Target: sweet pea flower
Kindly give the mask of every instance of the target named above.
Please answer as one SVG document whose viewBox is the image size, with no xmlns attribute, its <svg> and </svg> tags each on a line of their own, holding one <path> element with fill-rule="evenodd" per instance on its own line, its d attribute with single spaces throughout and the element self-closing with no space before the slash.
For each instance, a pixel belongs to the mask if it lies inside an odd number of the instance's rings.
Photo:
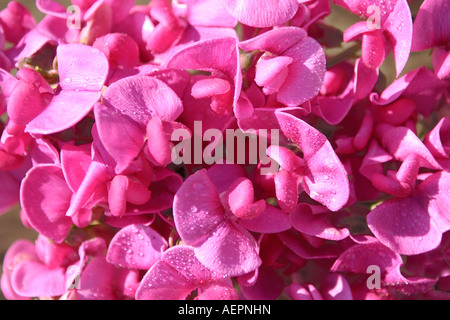
<svg viewBox="0 0 450 320">
<path fill-rule="evenodd" d="M 441 0 L 428 0 L 423 2 L 417 14 L 414 24 L 413 30 L 412 51 L 421 51 L 427 49 L 433 48 L 433 54 L 432 61 L 435 71 L 436 76 L 441 79 L 449 78 L 450 72 L 450 55 L 448 45 L 450 38 L 450 29 L 447 22 L 449 18 L 449 7 L 448 2 Z"/>
<path fill-rule="evenodd" d="M 337 0 L 335 3 L 355 14 L 373 20 L 358 22 L 347 29 L 344 34 L 344 41 L 348 42 L 353 40 L 362 39 L 362 60 L 369 68 L 374 69 L 379 68 L 392 48 L 394 55 L 396 66 L 395 65 L 397 78 L 404 68 L 410 54 L 412 40 L 413 24 L 410 9 L 406 0 L 392 0 L 388 1 L 368 0 Z"/>
<path fill-rule="evenodd" d="M 195 300 L 236 300 L 238 295 L 233 286 L 230 279 L 223 275 L 210 270 L 200 263 L 196 257 L 193 248 L 185 245 L 178 245 L 165 251 L 161 259 L 151 267 L 142 280 L 139 287 L 136 292 L 136 300 L 181 300 L 186 299 L 189 294 L 196 289 L 199 290 Z"/>
<path fill-rule="evenodd" d="M 249 26 L 262 28 L 276 26 L 284 24 L 294 16 L 298 8 L 298 4 L 296 0 L 283 0 L 279 1 L 269 0 L 265 0 L 262 2 L 255 0 L 222 0 L 223 4 L 230 14 L 242 23 Z"/>
<path fill-rule="evenodd" d="M 259 59 L 256 66 L 255 82 L 260 86 L 266 95 L 276 94 L 277 101 L 289 107 L 295 107 L 313 98 L 318 94 L 324 80 L 325 72 L 325 55 L 320 45 L 312 38 L 307 36 L 307 32 L 303 29 L 295 27 L 283 27 L 266 32 L 259 36 L 249 40 L 240 43 L 239 45 L 243 50 L 250 51 L 260 50 L 265 52 Z"/>
</svg>

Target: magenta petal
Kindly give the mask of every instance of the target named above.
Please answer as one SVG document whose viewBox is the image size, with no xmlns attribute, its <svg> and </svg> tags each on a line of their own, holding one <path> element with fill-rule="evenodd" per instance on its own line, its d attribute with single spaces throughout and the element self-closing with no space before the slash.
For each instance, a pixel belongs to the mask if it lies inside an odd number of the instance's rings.
<svg viewBox="0 0 450 320">
<path fill-rule="evenodd" d="M 350 233 L 347 228 L 337 228 L 333 223 L 333 216 L 340 213 L 322 212 L 324 213 L 314 213 L 310 205 L 301 203 L 296 206 L 295 210 L 290 213 L 289 220 L 293 227 L 303 233 L 321 238 L 336 241 L 344 240 Z"/>
<path fill-rule="evenodd" d="M 413 34 L 412 51 L 419 51 L 431 48 L 437 46 L 446 45 L 450 39 L 450 28 L 448 22 L 448 14 L 450 10 L 448 1 L 444 0 L 425 0 L 422 4 L 418 12 L 414 22 Z"/>
<path fill-rule="evenodd" d="M 21 204 L 27 215 L 27 219 L 34 229 L 43 235 L 58 243 L 62 242 L 68 234 L 72 224 L 72 220 L 65 215 L 69 207 L 72 194 L 72 192 L 66 184 L 62 170 L 59 166 L 53 165 L 39 165 L 30 170 L 27 174 L 22 183 L 21 190 Z"/>
<path fill-rule="evenodd" d="M 298 185 L 296 177 L 291 173 L 287 171 L 281 171 L 276 173 L 274 179 L 276 195 L 279 205 L 281 209 L 288 213 L 292 211 L 295 207 L 298 201 L 299 192 L 298 191 Z"/>
<path fill-rule="evenodd" d="M 164 121 L 173 121 L 183 112 L 183 106 L 179 98 L 173 90 L 165 83 L 155 77 L 147 76 L 132 76 L 117 81 L 110 85 L 103 95 L 104 104 L 115 109 L 117 113 L 128 116 L 132 120 L 141 125 L 144 129 L 148 122 L 153 116 L 157 116 Z"/>
<path fill-rule="evenodd" d="M 291 225 L 288 214 L 277 208 L 267 204 L 265 209 L 260 215 L 255 218 L 251 219 L 240 219 L 239 224 L 249 231 L 267 234 L 273 233 L 277 233 L 285 231 L 290 229 Z"/>
<path fill-rule="evenodd" d="M 201 287 L 197 296 L 194 300 L 238 300 L 239 296 L 231 281 L 225 281 L 221 283 L 214 283 L 205 287 Z"/>
<path fill-rule="evenodd" d="M 322 284 L 321 291 L 323 297 L 327 300 L 353 300 L 352 291 L 350 285 L 344 276 L 340 274 L 336 273 L 330 273 L 325 279 Z"/>
<path fill-rule="evenodd" d="M 65 291 L 65 268 L 60 268 L 50 269 L 41 263 L 34 261 L 24 261 L 16 266 L 13 271 L 12 274 L 11 282 L 15 292 L 20 295 L 28 297 L 53 296 L 61 296 Z"/>
<path fill-rule="evenodd" d="M 427 147 L 436 159 L 445 159 L 449 158 L 450 154 L 450 146 L 449 141 L 446 137 L 450 136 L 450 117 L 443 117 L 439 122 L 429 133 L 425 136 L 424 141 L 425 146 Z"/>
<path fill-rule="evenodd" d="M 446 79 L 450 77 L 450 52 L 443 48 L 435 48 L 433 52 L 432 58 L 433 68 L 434 66 L 436 76 L 440 79 Z"/>
<path fill-rule="evenodd" d="M 370 229 L 381 242 L 399 254 L 412 255 L 418 254 L 429 251 L 437 247 L 440 243 L 442 234 L 436 224 L 431 218 L 429 214 L 416 198 L 416 196 L 412 196 L 404 199 L 395 199 L 389 200 L 378 206 L 368 214 L 367 221 Z"/>
<path fill-rule="evenodd" d="M 77 290 L 77 295 L 79 300 L 115 300 L 115 298 L 111 284 L 115 276 L 114 268 L 111 264 L 107 263 L 106 258 L 102 255 L 98 255 L 92 259 L 82 272 L 79 281 L 79 290 Z"/>
<path fill-rule="evenodd" d="M 211 270 L 230 276 L 236 276 L 248 273 L 259 267 L 261 263 L 258 253 L 258 245 L 249 232 L 240 226 L 227 221 L 221 224 L 213 231 L 208 239 L 194 249 L 197 259 Z"/>
<path fill-rule="evenodd" d="M 205 241 L 215 229 L 225 220 L 224 216 L 225 212 L 218 194 L 213 184 L 207 175 L 206 170 L 201 170 L 190 176 L 183 184 L 175 196 L 173 204 L 173 209 L 174 221 L 178 232 L 181 238 L 189 245 L 195 246 Z"/>
<path fill-rule="evenodd" d="M 311 198 L 321 203 L 327 207 L 332 211 L 336 211 L 342 208 L 347 202 L 349 198 L 349 184 L 346 171 L 333 149 L 330 143 L 323 134 L 303 121 L 291 115 L 277 111 L 276 113 L 281 129 L 287 138 L 293 141 L 303 152 L 309 173 L 304 178 L 304 188 Z"/>
<path fill-rule="evenodd" d="M 126 268 L 147 270 L 161 258 L 162 253 L 168 246 L 167 242 L 161 235 L 151 228 L 143 225 L 130 225 L 120 230 L 111 241 L 107 255 L 107 261 L 115 265 Z"/>
<path fill-rule="evenodd" d="M 74 193 L 76 192 L 80 186 L 85 176 L 91 162 L 91 149 L 90 145 L 77 146 L 69 144 L 65 144 L 61 149 L 61 163 L 63 172 L 68 185 Z"/>
<path fill-rule="evenodd" d="M 88 91 L 78 91 L 64 90 L 54 96 L 50 104 L 35 118 L 26 126 L 26 131 L 31 133 L 42 134 L 49 134 L 62 131 L 75 125 L 87 115 L 91 110 L 100 97 L 100 92 Z"/>
<path fill-rule="evenodd" d="M 256 27 L 270 27 L 283 24 L 293 17 L 297 11 L 298 7 L 298 4 L 296 0 L 265 0 L 262 2 L 259 0 L 222 0 L 226 8 L 232 16 L 236 18 L 240 22 L 249 26 Z"/>
<path fill-rule="evenodd" d="M 188 6 L 187 19 L 191 25 L 195 26 L 214 27 L 218 27 L 233 28 L 237 25 L 237 20 L 232 16 L 228 12 L 225 7 L 223 2 L 219 1 L 211 0 L 190 0 Z"/>
<path fill-rule="evenodd" d="M 119 113 L 116 109 L 107 107 L 101 104 L 95 104 L 94 111 L 99 136 L 106 149 L 117 162 L 116 168 L 116 172 L 119 173 L 126 169 L 133 160 L 137 157 L 145 143 L 145 131 L 141 126 L 126 115 Z"/>
</svg>

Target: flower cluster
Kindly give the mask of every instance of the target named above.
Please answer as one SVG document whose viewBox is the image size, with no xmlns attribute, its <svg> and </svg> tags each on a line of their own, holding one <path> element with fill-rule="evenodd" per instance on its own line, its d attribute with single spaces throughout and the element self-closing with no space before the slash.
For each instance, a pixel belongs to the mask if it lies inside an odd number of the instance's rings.
<svg viewBox="0 0 450 320">
<path fill-rule="evenodd" d="M 407 0 L 333 0 L 333 4 L 362 18 L 343 33 L 326 22 L 332 8 L 329 0 L 156 0 L 137 6 L 134 0 L 72 0 L 72 12 L 54 0 L 36 0 L 36 6 L 46 16 L 37 23 L 25 6 L 13 0 L 0 13 L 0 182 L 0 214 L 20 203 L 22 224 L 38 233 L 36 241 L 18 240 L 12 244 L 4 258 L 1 288 L 6 299 L 379 299 L 448 299 L 450 288 L 450 2 L 446 0 L 423 0 L 414 16 Z M 229 130 L 254 134 L 259 146 L 227 149 L 221 154 L 216 148 Z M 411 70 L 405 68 L 412 52 L 432 51 L 431 61 Z M 395 80 L 387 83 L 382 67 L 391 53 L 395 64 Z M 345 42 L 355 44 L 335 55 L 330 54 Z M 260 152 L 275 165 L 270 171 L 264 157 L 249 161 Z M 195 161 L 175 162 L 174 153 L 186 159 L 192 156 Z M 213 164 L 203 157 L 215 153 Z"/>
</svg>

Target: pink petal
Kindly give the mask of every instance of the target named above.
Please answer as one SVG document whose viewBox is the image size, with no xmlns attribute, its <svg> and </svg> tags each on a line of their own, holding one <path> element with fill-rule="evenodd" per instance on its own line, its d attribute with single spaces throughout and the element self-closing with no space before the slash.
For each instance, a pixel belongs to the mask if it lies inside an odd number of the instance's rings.
<svg viewBox="0 0 450 320">
<path fill-rule="evenodd" d="M 198 260 L 209 269 L 228 276 L 238 276 L 252 271 L 259 267 L 261 263 L 258 253 L 258 245 L 250 233 L 238 225 L 232 224 L 231 222 L 225 221 L 212 231 L 209 238 L 201 244 L 194 248 L 195 254 Z"/>
<path fill-rule="evenodd" d="M 289 216 L 283 211 L 270 205 L 266 205 L 265 209 L 260 215 L 255 218 L 251 219 L 240 219 L 239 224 L 249 231 L 267 234 L 277 233 L 285 231 L 291 229 L 291 224 L 289 221 Z"/>
<path fill-rule="evenodd" d="M 333 215 L 340 214 L 338 213 L 324 212 L 315 214 L 312 210 L 310 205 L 306 204 L 298 204 L 294 211 L 290 212 L 289 219 L 293 227 L 303 233 L 329 240 L 338 241 L 345 239 L 350 233 L 347 228 L 337 228 L 333 222 Z"/>
<path fill-rule="evenodd" d="M 67 235 L 72 225 L 72 220 L 65 215 L 70 203 L 72 192 L 66 184 L 62 170 L 59 166 L 53 165 L 41 165 L 35 167 L 29 171 L 22 183 L 21 190 L 21 204 L 27 215 L 27 219 L 34 229 L 43 235 L 58 243 L 62 242 Z"/>
<path fill-rule="evenodd" d="M 258 269 L 258 277 L 256 282 L 250 286 L 240 285 L 242 296 L 249 300 L 274 300 L 278 299 L 282 292 L 285 286 L 283 278 L 273 269 L 269 267 L 263 266 Z"/>
<path fill-rule="evenodd" d="M 106 258 L 108 262 L 121 267 L 146 270 L 150 269 L 153 264 L 160 260 L 162 253 L 168 246 L 167 241 L 158 233 L 152 228 L 142 225 L 129 225 L 118 232 L 111 241 Z"/>
<path fill-rule="evenodd" d="M 102 255 L 98 255 L 92 259 L 82 272 L 79 281 L 79 290 L 77 290 L 77 295 L 79 300 L 115 300 L 115 298 L 111 284 L 113 281 L 115 275 L 114 268 L 111 264 L 107 263 L 106 258 Z"/>
<path fill-rule="evenodd" d="M 12 286 L 17 294 L 28 297 L 53 296 L 61 296 L 65 291 L 65 268 L 60 268 L 50 269 L 41 263 L 34 261 L 24 261 L 16 266 L 13 271 L 11 280 Z"/>
<path fill-rule="evenodd" d="M 241 23 L 254 27 L 270 27 L 283 24 L 292 18 L 295 14 L 298 8 L 298 3 L 294 0 L 278 0 L 280 1 L 268 0 L 261 1 L 255 0 L 222 0 L 222 1 L 229 13 Z M 270 14 L 266 13 L 270 12 Z"/>
<path fill-rule="evenodd" d="M 215 229 L 224 222 L 224 209 L 218 194 L 213 184 L 207 175 L 206 170 L 200 170 L 188 178 L 183 184 L 175 196 L 173 204 L 173 212 L 175 225 L 180 236 L 188 245 L 196 246 L 207 240 Z"/>
<path fill-rule="evenodd" d="M 222 283 L 215 283 L 210 285 L 206 287 L 202 287 L 197 296 L 194 300 L 238 300 L 239 297 L 237 292 L 233 286 L 231 282 L 224 282 Z"/>
<path fill-rule="evenodd" d="M 450 39 L 450 28 L 448 24 L 448 13 L 450 12 L 449 3 L 444 0 L 426 0 L 421 5 L 414 22 L 413 34 L 412 51 L 420 51 L 437 46 L 446 45 Z"/>
<path fill-rule="evenodd" d="M 61 163 L 63 172 L 68 185 L 74 193 L 76 192 L 80 186 L 85 176 L 91 162 L 91 149 L 90 145 L 74 146 L 76 145 L 65 144 L 61 149 Z"/>
<path fill-rule="evenodd" d="M 292 211 L 295 207 L 298 201 L 299 192 L 298 191 L 298 184 L 296 176 L 287 171 L 281 171 L 276 173 L 274 179 L 275 186 L 276 196 L 278 203 L 282 210 L 288 213 Z"/>
<path fill-rule="evenodd" d="M 441 48 L 435 48 L 433 51 L 432 59 L 433 67 L 434 67 L 436 76 L 440 79 L 445 79 L 449 78 L 450 74 L 450 52 L 445 49 Z"/>
<path fill-rule="evenodd" d="M 310 173 L 305 176 L 303 185 L 310 197 L 326 206 L 332 211 L 336 211 L 343 207 L 347 202 L 349 197 L 349 184 L 346 171 L 341 162 L 335 153 L 330 143 L 323 134 L 307 124 L 306 122 L 286 113 L 276 112 L 281 129 L 286 137 L 294 142 L 303 152 L 307 167 Z"/>
<path fill-rule="evenodd" d="M 340 274 L 336 273 L 330 273 L 325 279 L 323 283 L 322 282 L 321 292 L 323 296 L 326 300 L 353 300 L 352 291 L 350 285 L 344 276 Z"/>
<path fill-rule="evenodd" d="M 413 25 L 411 13 L 409 5 L 406 0 L 398 0 L 390 15 L 388 20 L 384 26 L 384 32 L 391 45 L 394 55 L 397 77 L 400 75 L 406 64 L 410 54 L 412 42 L 413 30 Z"/>
<path fill-rule="evenodd" d="M 145 143 L 145 132 L 141 126 L 126 115 L 119 113 L 116 109 L 100 104 L 96 104 L 94 110 L 99 136 L 106 149 L 117 162 L 117 165 L 115 169 L 118 173 L 123 172 L 136 157 L 137 157 Z"/>
<path fill-rule="evenodd" d="M 368 68 L 373 69 L 378 69 L 383 62 L 385 58 L 384 39 L 382 33 L 379 29 L 373 31 L 367 32 L 363 35 L 362 46 L 362 60 Z"/>
<path fill-rule="evenodd" d="M 232 16 L 228 12 L 225 7 L 223 2 L 219 1 L 211 0 L 189 0 L 188 6 L 187 19 L 191 25 L 197 26 L 214 27 L 224 27 L 233 28 L 237 25 L 237 20 Z"/>
<path fill-rule="evenodd" d="M 429 133 L 425 136 L 424 141 L 425 146 L 427 147 L 436 159 L 441 158 L 445 159 L 450 157 L 450 146 L 448 138 L 447 138 L 450 134 L 450 117 L 443 117 L 439 122 Z"/>
</svg>

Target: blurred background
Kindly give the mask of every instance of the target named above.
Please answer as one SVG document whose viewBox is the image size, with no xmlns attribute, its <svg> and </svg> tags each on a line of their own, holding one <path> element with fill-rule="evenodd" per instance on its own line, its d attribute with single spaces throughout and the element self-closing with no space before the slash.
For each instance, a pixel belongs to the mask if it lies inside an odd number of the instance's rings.
<svg viewBox="0 0 450 320">
<path fill-rule="evenodd" d="M 37 236 L 35 231 L 25 228 L 22 223 L 20 217 L 20 208 L 17 206 L 6 213 L 0 216 L 0 275 L 2 272 L 3 259 L 7 250 L 12 243 L 19 239 L 27 239 L 33 242 Z M 349 13 L 340 7 L 332 5 L 332 14 L 327 17 L 325 21 L 329 25 L 337 28 L 343 32 L 351 25 L 356 22 L 361 21 L 359 17 Z M 410 58 L 402 74 L 404 74 L 422 65 L 430 66 L 430 58 L 431 54 L 429 50 L 418 53 L 412 53 Z M 394 68 L 394 63 L 392 53 L 382 65 L 381 70 L 385 75 L 387 84 L 391 83 L 395 79 Z M 17 0 L 25 5 L 32 13 L 38 22 L 44 15 L 36 9 L 35 0 Z M 413 17 L 416 15 L 418 9 L 423 1 L 421 0 L 411 0 L 410 4 Z M 345 43 L 341 48 L 335 49 L 326 53 L 333 55 L 333 50 L 338 53 L 350 45 Z M 54 0 L 66 6 L 72 5 L 70 0 Z M 0 10 L 4 9 L 10 1 L 0 0 Z M 147 4 L 150 0 L 136 0 L 136 4 Z M 4 297 L 0 291 L 0 300 L 4 300 Z M 0 180 L 0 193 L 2 183 Z"/>
</svg>

